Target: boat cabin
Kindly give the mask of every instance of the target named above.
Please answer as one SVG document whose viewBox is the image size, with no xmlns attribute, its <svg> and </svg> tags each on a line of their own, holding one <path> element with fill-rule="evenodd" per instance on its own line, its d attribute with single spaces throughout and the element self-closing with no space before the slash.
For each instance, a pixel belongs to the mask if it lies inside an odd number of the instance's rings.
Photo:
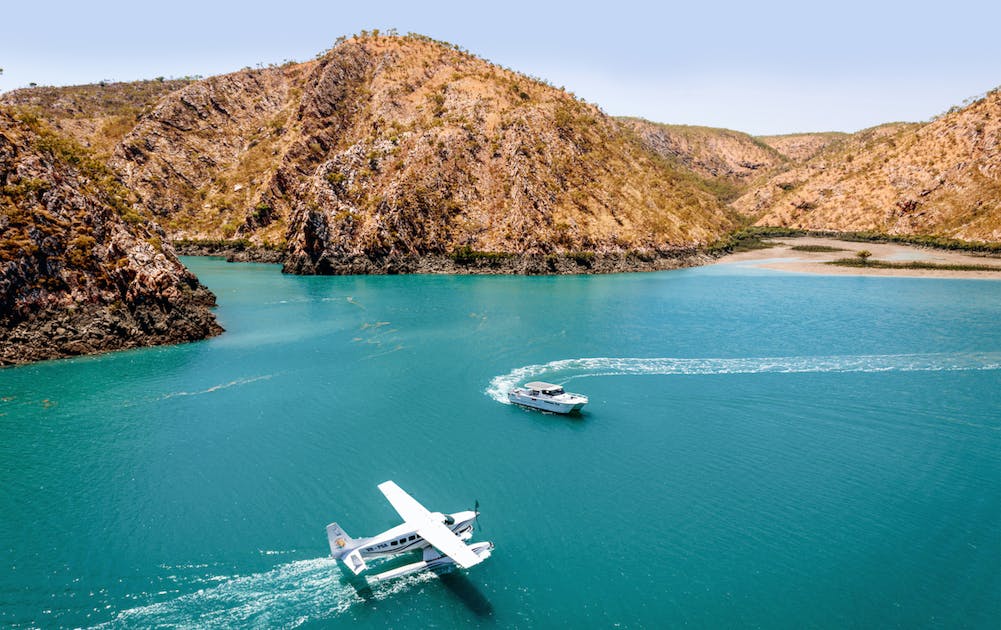
<svg viewBox="0 0 1001 630">
<path fill-rule="evenodd" d="M 526 388 L 530 390 L 532 395 L 539 395 L 540 393 L 544 395 L 555 396 L 565 393 L 562 386 L 552 384 L 544 382 L 530 382 L 525 385 Z"/>
</svg>

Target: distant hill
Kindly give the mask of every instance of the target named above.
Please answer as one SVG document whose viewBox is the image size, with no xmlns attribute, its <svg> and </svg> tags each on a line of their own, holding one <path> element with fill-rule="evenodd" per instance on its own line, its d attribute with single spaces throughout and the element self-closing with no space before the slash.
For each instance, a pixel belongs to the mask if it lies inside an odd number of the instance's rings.
<svg viewBox="0 0 1001 630">
<path fill-rule="evenodd" d="M 757 136 L 757 140 L 771 147 L 787 158 L 796 162 L 803 162 L 813 157 L 829 145 L 850 135 L 842 132 L 817 132 L 815 133 L 805 133 L 763 136 Z"/>
<path fill-rule="evenodd" d="M 894 123 L 870 129 L 833 143 L 803 165 L 775 177 L 734 201 L 736 210 L 756 218 L 758 225 L 841 231 L 865 231 L 901 235 L 928 235 L 971 241 L 1001 241 L 1001 93 L 995 90 L 973 103 L 927 124 Z"/>
<path fill-rule="evenodd" d="M 180 264 L 161 230 L 137 212 L 130 193 L 104 165 L 84 149 L 33 116 L 0 108 L 0 340 L 0 365 L 116 349 L 200 339 L 221 331 L 209 309 L 215 298 Z"/>
<path fill-rule="evenodd" d="M 718 128 L 657 123 L 638 118 L 623 117 L 618 120 L 637 134 L 648 148 L 662 156 L 689 169 L 699 176 L 729 185 L 717 188 L 723 196 L 734 196 L 753 181 L 771 173 L 786 163 L 786 157 L 767 143 L 742 132 Z"/>
<path fill-rule="evenodd" d="M 344 260 L 382 260 L 405 256 L 448 253 L 460 248 L 493 252 L 532 253 L 684 248 L 714 242 L 734 226 L 731 215 L 697 178 L 653 153 L 599 109 L 547 84 L 493 65 L 466 52 L 420 36 L 367 36 L 345 40 L 316 61 L 262 70 L 248 70 L 199 81 L 167 95 L 121 142 L 111 163 L 175 238 L 247 238 L 254 242 L 288 246 L 289 270 L 301 272 L 330 271 Z"/>
<path fill-rule="evenodd" d="M 56 130 L 66 134 L 101 160 L 109 159 L 114 148 L 136 124 L 140 115 L 147 111 L 163 96 L 190 83 L 194 79 L 158 79 L 132 82 L 104 82 L 86 85 L 55 87 L 45 86 L 19 89 L 0 95 L 0 104 L 28 111 L 46 121 Z"/>
</svg>

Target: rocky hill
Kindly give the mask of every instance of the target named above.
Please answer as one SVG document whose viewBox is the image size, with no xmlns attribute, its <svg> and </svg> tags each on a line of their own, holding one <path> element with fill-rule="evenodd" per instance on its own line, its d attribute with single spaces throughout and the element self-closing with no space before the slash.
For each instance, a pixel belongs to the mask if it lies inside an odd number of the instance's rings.
<svg viewBox="0 0 1001 630">
<path fill-rule="evenodd" d="M 193 79 L 160 79 L 130 82 L 107 82 L 85 85 L 54 87 L 43 86 L 19 89 L 0 95 L 0 104 L 28 112 L 44 120 L 58 132 L 66 134 L 100 160 L 108 161 L 114 148 L 135 125 L 142 114 L 147 111 L 163 96 L 190 83 Z"/>
<path fill-rule="evenodd" d="M 720 189 L 723 194 L 740 192 L 752 182 L 774 172 L 788 161 L 780 152 L 768 144 L 745 133 L 733 130 L 707 127 L 656 123 L 637 118 L 619 118 L 618 120 L 636 133 L 647 147 L 660 155 L 689 169 L 699 176 L 729 185 L 729 191 Z"/>
<path fill-rule="evenodd" d="M 756 139 L 774 149 L 787 158 L 795 162 L 805 162 L 833 143 L 846 138 L 851 134 L 839 132 L 818 132 L 816 133 L 806 133 L 765 136 L 758 136 Z"/>
<path fill-rule="evenodd" d="M 462 251 L 545 255 L 585 250 L 599 254 L 637 250 L 666 253 L 716 241 L 733 226 L 732 216 L 699 179 L 658 156 L 600 110 L 559 89 L 493 65 L 466 52 L 420 36 L 364 36 L 343 41 L 316 61 L 262 70 L 248 70 L 196 82 L 166 96 L 120 143 L 112 163 L 174 238 L 240 238 L 287 249 L 287 269 L 299 273 L 397 270 L 395 261 Z"/>
<path fill-rule="evenodd" d="M 0 108 L 0 365 L 125 348 L 200 339 L 221 331 L 209 309 L 215 298 L 179 263 L 162 231 L 136 211 L 131 194 L 105 166 L 84 149 L 33 116 Z"/>
<path fill-rule="evenodd" d="M 782 174 L 738 199 L 733 206 L 743 213 L 758 217 L 758 225 L 853 232 L 874 232 L 898 235 L 926 235 L 970 241 L 1001 241 L 1001 92 L 995 90 L 972 104 L 926 124 L 890 124 L 871 129 L 829 146 L 801 167 Z"/>
</svg>

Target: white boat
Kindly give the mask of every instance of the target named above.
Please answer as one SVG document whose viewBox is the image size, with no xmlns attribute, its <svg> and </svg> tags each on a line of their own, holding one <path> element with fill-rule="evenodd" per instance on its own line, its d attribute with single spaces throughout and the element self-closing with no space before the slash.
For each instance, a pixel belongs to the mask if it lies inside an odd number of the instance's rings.
<svg viewBox="0 0 1001 630">
<path fill-rule="evenodd" d="M 588 398 L 580 394 L 565 392 L 562 386 L 543 382 L 530 382 L 519 388 L 514 388 L 508 392 L 508 399 L 513 403 L 555 413 L 566 414 L 579 410 L 588 402 Z"/>
</svg>

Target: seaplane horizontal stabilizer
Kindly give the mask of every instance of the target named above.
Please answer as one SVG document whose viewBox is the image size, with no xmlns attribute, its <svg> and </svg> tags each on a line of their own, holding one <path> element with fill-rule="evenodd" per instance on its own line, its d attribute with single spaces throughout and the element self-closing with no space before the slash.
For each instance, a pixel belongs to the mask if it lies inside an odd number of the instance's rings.
<svg viewBox="0 0 1001 630">
<path fill-rule="evenodd" d="M 356 575 L 368 568 L 361 556 L 360 550 L 355 549 L 342 558 L 346 566 L 353 571 Z"/>
</svg>

